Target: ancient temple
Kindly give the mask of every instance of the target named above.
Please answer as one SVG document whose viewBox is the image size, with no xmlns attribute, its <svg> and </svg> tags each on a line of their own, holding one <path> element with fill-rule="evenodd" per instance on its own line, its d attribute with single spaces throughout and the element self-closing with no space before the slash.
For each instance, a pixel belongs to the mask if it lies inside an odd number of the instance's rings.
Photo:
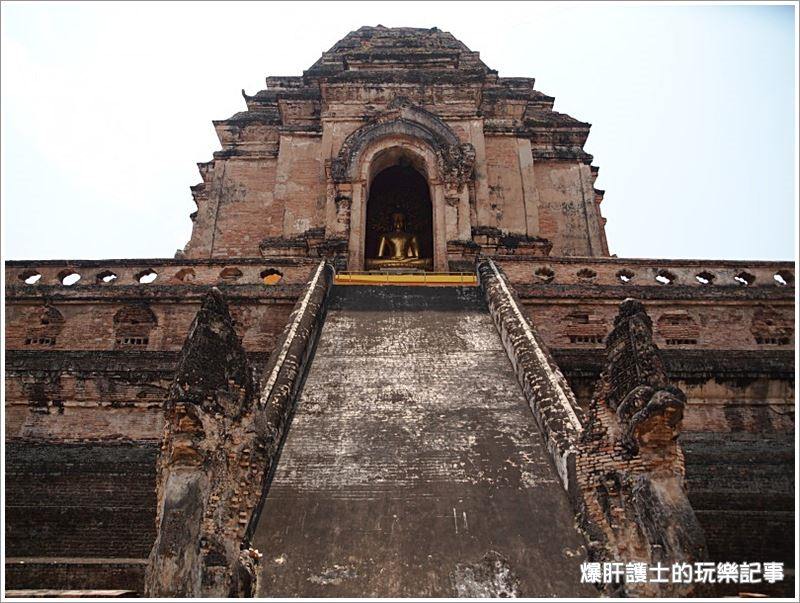
<svg viewBox="0 0 800 603">
<path fill-rule="evenodd" d="M 200 170 L 191 240 L 173 259 L 11 261 L 6 263 L 6 592 L 78 589 L 155 596 L 470 596 L 689 596 L 749 593 L 791 596 L 794 588 L 794 266 L 791 262 L 642 259 L 609 256 L 593 157 L 583 150 L 591 125 L 554 110 L 554 98 L 534 89 L 534 79 L 502 77 L 451 34 L 438 30 L 376 27 L 350 32 L 301 75 L 268 77 L 264 91 L 243 95 L 247 110 L 213 123 L 222 146 Z M 667 583 L 586 577 L 586 563 L 783 563 L 782 580 Z"/>
</svg>

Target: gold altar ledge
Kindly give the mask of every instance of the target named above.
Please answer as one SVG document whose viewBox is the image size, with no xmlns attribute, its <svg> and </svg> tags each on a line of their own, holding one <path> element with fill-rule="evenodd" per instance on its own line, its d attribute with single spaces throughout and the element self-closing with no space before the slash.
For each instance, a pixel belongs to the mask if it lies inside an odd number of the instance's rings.
<svg viewBox="0 0 800 603">
<path fill-rule="evenodd" d="M 477 278 L 475 273 L 447 272 L 419 272 L 407 273 L 385 272 L 337 272 L 334 281 L 336 285 L 396 285 L 419 286 L 477 286 Z"/>
</svg>

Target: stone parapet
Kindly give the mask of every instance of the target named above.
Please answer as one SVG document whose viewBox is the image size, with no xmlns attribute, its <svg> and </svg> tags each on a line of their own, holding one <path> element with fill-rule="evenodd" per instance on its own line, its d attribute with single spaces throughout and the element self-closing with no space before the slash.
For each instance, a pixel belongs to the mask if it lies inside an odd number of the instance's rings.
<svg viewBox="0 0 800 603">
<path fill-rule="evenodd" d="M 591 291 L 593 287 L 619 287 L 614 292 L 629 293 L 651 288 L 664 291 L 663 296 L 679 295 L 686 287 L 700 295 L 764 296 L 753 291 L 772 290 L 771 296 L 793 299 L 795 278 L 793 261 L 746 261 L 548 256 L 550 243 L 542 239 L 505 234 L 497 229 L 479 228 L 473 231 L 473 241 L 449 241 L 448 252 L 469 259 L 477 254 L 500 262 L 511 283 L 522 288 L 518 293 L 524 298 L 528 292 L 541 291 L 557 293 L 561 288 L 576 285 Z M 124 286 L 155 285 L 228 285 L 265 284 L 265 277 L 276 275 L 268 281 L 273 285 L 302 284 L 320 259 L 308 256 L 310 245 L 315 251 L 312 255 L 324 255 L 333 242 L 309 236 L 296 239 L 302 251 L 288 257 L 277 252 L 261 258 L 151 259 L 66 260 L 18 260 L 5 262 L 6 296 L 21 296 L 40 287 L 62 287 L 66 289 L 83 290 L 92 285 L 115 290 Z M 63 282 L 73 273 L 82 277 L 72 285 Z M 334 254 L 340 252 L 341 242 L 336 240 Z M 564 289 L 564 293 L 573 294 L 575 289 Z M 294 241 L 279 239 L 287 245 Z"/>
<path fill-rule="evenodd" d="M 737 291 L 743 296 L 751 295 L 754 289 L 768 289 L 776 291 L 775 295 L 794 298 L 794 263 L 789 261 L 761 261 L 751 260 L 739 261 L 717 260 L 581 257 L 541 257 L 537 255 L 505 254 L 497 257 L 483 253 L 501 263 L 503 270 L 515 287 L 522 286 L 536 287 L 537 291 L 557 291 L 559 286 L 579 285 L 588 291 L 595 287 L 620 287 L 619 292 L 626 292 L 622 298 L 632 295 L 638 296 L 641 288 L 652 288 L 676 292 L 683 288 L 711 295 Z M 520 290 L 520 296 L 525 298 L 525 290 Z"/>
<path fill-rule="evenodd" d="M 5 263 L 7 297 L 22 296 L 43 287 L 54 287 L 66 290 L 83 290 L 95 286 L 108 290 L 115 291 L 122 287 L 147 285 L 152 286 L 211 285 L 218 286 L 252 284 L 273 286 L 279 284 L 302 284 L 306 282 L 309 272 L 318 264 L 318 259 L 302 257 L 286 257 L 254 258 L 239 258 L 171 259 L 167 258 L 143 259 L 71 260 L 29 260 L 9 261 Z M 72 282 L 76 277 L 70 275 L 79 275 L 79 280 Z M 58 289 L 47 289 L 52 293 Z"/>
<path fill-rule="evenodd" d="M 574 465 L 579 437 L 583 429 L 581 411 L 569 386 L 547 350 L 522 313 L 520 303 L 493 261 L 489 260 L 478 263 L 478 272 L 489 309 L 507 352 L 516 372 L 519 383 L 547 442 L 547 446 L 564 488 L 569 491 L 574 483 Z"/>
</svg>

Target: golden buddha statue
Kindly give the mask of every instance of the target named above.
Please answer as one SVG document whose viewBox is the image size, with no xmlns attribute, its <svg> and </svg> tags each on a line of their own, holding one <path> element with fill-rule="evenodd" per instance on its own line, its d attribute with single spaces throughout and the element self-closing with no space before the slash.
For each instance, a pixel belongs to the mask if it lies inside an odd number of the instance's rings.
<svg viewBox="0 0 800 603">
<path fill-rule="evenodd" d="M 410 268 L 419 269 L 428 268 L 431 264 L 430 259 L 420 258 L 419 244 L 416 235 L 409 233 L 405 231 L 405 216 L 401 213 L 392 213 L 393 231 L 381 235 L 378 246 L 377 259 L 366 259 L 366 269 L 395 268 Z"/>
</svg>

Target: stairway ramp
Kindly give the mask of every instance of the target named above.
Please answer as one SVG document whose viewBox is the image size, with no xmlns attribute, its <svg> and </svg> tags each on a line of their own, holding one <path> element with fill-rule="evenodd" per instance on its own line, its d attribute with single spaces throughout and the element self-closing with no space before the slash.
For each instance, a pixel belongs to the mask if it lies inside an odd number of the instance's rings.
<svg viewBox="0 0 800 603">
<path fill-rule="evenodd" d="M 571 508 L 478 287 L 332 286 L 327 315 L 254 536 L 254 546 L 264 554 L 261 597 L 388 597 L 593 596 L 597 591 L 580 583 L 580 564 L 585 558 L 584 540 L 575 527 Z"/>
</svg>

